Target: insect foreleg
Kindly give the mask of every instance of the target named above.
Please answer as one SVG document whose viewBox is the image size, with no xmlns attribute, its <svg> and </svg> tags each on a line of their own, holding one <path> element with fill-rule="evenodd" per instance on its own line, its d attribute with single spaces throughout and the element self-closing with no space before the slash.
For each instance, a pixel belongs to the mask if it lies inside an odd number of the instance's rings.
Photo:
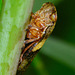
<svg viewBox="0 0 75 75">
<path fill-rule="evenodd" d="M 36 38 L 34 39 L 25 40 L 24 43 L 25 44 L 27 44 L 38 40 L 40 38 Z"/>
</svg>

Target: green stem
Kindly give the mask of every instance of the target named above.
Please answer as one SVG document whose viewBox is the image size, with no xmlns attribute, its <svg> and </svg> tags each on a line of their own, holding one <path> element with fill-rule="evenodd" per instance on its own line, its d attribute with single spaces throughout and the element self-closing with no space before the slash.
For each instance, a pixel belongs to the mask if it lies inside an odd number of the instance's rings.
<svg viewBox="0 0 75 75">
<path fill-rule="evenodd" d="M 1 13 L 2 1 L 2 0 L 0 0 L 0 11 Z"/>
<path fill-rule="evenodd" d="M 2 4 L 2 8 L 0 16 L 0 75 L 15 75 L 16 73 L 18 62 L 21 50 L 22 44 L 23 46 L 23 42 L 25 35 L 24 28 L 28 19 L 30 15 L 33 3 L 33 0 L 3 0 Z"/>
</svg>

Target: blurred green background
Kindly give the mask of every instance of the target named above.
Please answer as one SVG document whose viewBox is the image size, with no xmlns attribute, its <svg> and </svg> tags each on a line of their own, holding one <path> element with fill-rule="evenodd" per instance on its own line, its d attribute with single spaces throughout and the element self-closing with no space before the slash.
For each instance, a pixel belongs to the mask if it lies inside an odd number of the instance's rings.
<svg viewBox="0 0 75 75">
<path fill-rule="evenodd" d="M 56 26 L 53 32 L 49 38 L 47 40 L 44 45 L 41 49 L 40 51 L 32 62 L 28 69 L 24 72 L 21 72 L 21 75 L 75 75 L 75 20 L 74 22 L 75 18 L 75 2 L 74 0 L 68 1 L 70 0 L 35 0 L 33 8 L 33 12 L 35 12 L 40 9 L 41 5 L 46 2 L 50 2 L 54 3 L 55 7 L 56 6 L 58 14 L 58 18 Z"/>
</svg>

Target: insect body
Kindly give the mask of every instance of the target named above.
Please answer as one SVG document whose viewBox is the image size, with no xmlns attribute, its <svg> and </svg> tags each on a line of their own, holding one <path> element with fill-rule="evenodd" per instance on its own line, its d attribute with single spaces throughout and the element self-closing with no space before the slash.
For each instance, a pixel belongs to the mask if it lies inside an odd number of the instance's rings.
<svg viewBox="0 0 75 75">
<path fill-rule="evenodd" d="M 24 68 L 22 67 L 25 67 L 26 68 L 31 62 L 35 56 L 38 52 L 39 50 L 43 45 L 49 35 L 49 33 L 50 35 L 53 30 L 54 29 L 57 18 L 57 12 L 55 7 L 52 3 L 48 2 L 46 3 L 44 3 L 40 10 L 38 10 L 34 15 L 32 12 L 31 17 L 31 19 L 27 29 L 25 30 L 27 31 L 25 40 L 24 45 L 22 49 L 22 51 L 19 62 L 18 68 L 19 70 Z"/>
</svg>

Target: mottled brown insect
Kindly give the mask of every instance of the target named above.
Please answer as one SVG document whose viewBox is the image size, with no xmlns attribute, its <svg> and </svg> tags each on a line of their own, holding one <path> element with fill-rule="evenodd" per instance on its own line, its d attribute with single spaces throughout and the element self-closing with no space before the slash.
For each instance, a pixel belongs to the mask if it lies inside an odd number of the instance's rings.
<svg viewBox="0 0 75 75">
<path fill-rule="evenodd" d="M 22 51 L 19 62 L 18 69 L 20 70 L 24 68 L 22 67 L 26 68 L 32 61 L 35 56 L 38 52 L 39 50 L 43 45 L 49 35 L 49 33 L 50 35 L 53 30 L 54 29 L 57 18 L 57 13 L 56 8 L 52 3 L 48 2 L 46 3 L 44 3 L 40 10 L 38 10 L 34 15 L 32 12 L 31 17 L 31 19 L 27 29 L 25 30 L 27 31 L 25 40 L 24 45 L 22 49 Z"/>
</svg>

